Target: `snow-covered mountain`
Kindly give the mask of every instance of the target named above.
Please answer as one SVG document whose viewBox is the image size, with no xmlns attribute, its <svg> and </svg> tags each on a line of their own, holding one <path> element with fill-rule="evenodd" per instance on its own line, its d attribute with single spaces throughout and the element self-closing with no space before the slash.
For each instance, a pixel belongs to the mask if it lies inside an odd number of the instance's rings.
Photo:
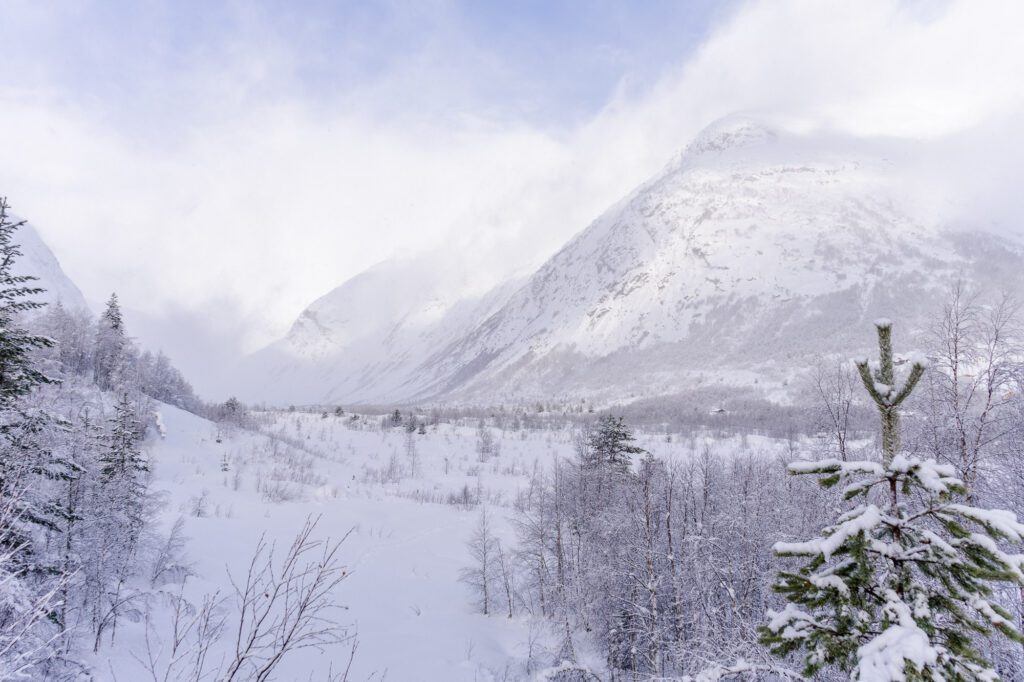
<svg viewBox="0 0 1024 682">
<path fill-rule="evenodd" d="M 504 304 L 522 281 L 516 278 L 479 296 L 463 296 L 466 283 L 457 267 L 439 267 L 436 261 L 406 257 L 385 261 L 354 277 L 314 302 L 297 318 L 286 337 L 245 359 L 237 373 L 239 390 L 248 397 L 281 402 L 352 401 L 354 395 L 363 403 L 391 401 L 416 390 L 414 375 L 424 358 L 423 349 L 448 347 L 473 330 Z"/>
<path fill-rule="evenodd" d="M 12 268 L 15 274 L 36 276 L 39 280 L 37 285 L 47 290 L 36 299 L 52 304 L 60 301 L 65 307 L 85 310 L 89 309 L 85 299 L 78 287 L 64 272 L 56 257 L 40 236 L 35 227 L 26 221 L 14 234 L 13 241 L 19 245 L 22 256 L 17 259 Z M 12 217 L 13 222 L 19 222 L 20 218 Z"/>
<path fill-rule="evenodd" d="M 704 381 L 752 382 L 759 378 L 780 378 L 818 352 L 855 352 L 871 345 L 870 319 L 882 316 L 897 319 L 907 334 L 921 328 L 958 275 L 985 288 L 1020 284 L 1024 261 L 1020 247 L 993 234 L 970 232 L 945 220 L 936 200 L 925 204 L 908 196 L 895 154 L 915 152 L 862 139 L 794 133 L 746 118 L 728 118 L 708 128 L 657 176 L 618 203 L 577 236 L 524 283 L 510 283 L 478 301 L 442 302 L 431 316 L 433 273 L 421 266 L 418 277 L 371 269 L 312 305 L 296 323 L 288 337 L 260 358 L 273 382 L 285 381 L 302 367 L 303 391 L 289 393 L 287 400 L 365 402 L 588 396 L 615 399 L 677 391 Z M 273 390 L 262 397 L 281 399 Z"/>
</svg>

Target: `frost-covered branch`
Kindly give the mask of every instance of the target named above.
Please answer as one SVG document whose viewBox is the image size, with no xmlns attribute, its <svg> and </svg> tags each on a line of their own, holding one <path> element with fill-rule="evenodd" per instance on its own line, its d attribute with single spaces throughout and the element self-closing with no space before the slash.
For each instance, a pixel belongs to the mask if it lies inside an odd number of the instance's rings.
<svg viewBox="0 0 1024 682">
<path fill-rule="evenodd" d="M 238 680 L 266 682 L 288 652 L 306 648 L 320 649 L 346 641 L 350 637 L 347 628 L 336 620 L 332 613 L 340 609 L 333 591 L 349 575 L 341 561 L 339 551 L 348 533 L 338 541 L 314 540 L 313 535 L 318 523 L 318 518 L 308 520 L 295 538 L 281 561 L 275 561 L 273 544 L 261 539 L 251 559 L 244 583 L 232 581 L 239 610 L 233 656 L 223 677 L 223 682 Z"/>
</svg>

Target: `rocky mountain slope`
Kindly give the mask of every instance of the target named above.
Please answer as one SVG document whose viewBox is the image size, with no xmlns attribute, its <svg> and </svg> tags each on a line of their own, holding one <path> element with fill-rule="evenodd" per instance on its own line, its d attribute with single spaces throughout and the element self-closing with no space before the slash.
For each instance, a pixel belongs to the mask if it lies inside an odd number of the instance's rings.
<svg viewBox="0 0 1024 682">
<path fill-rule="evenodd" d="M 993 234 L 969 232 L 905 196 L 899 163 L 870 140 L 793 133 L 746 118 L 730 118 L 711 126 L 658 175 L 607 211 L 523 283 L 506 285 L 481 300 L 442 304 L 438 315 L 430 316 L 433 274 L 424 264 L 410 272 L 369 271 L 307 309 L 285 340 L 260 358 L 273 381 L 303 376 L 288 400 L 378 402 L 429 400 L 501 400 L 586 396 L 615 400 L 676 391 L 707 381 L 747 382 L 782 380 L 792 368 L 806 366 L 809 353 L 862 351 L 871 344 L 870 320 L 883 315 L 898 320 L 908 335 L 922 327 L 954 279 L 961 276 L 982 287 L 1019 286 L 1024 263 L 1020 247 Z"/>
</svg>

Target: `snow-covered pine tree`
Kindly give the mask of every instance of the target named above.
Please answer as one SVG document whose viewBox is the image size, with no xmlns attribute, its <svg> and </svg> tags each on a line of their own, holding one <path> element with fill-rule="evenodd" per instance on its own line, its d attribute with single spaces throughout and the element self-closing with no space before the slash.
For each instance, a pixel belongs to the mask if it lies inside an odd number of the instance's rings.
<svg viewBox="0 0 1024 682">
<path fill-rule="evenodd" d="M 130 394 L 125 390 L 115 405 L 93 475 L 96 482 L 91 486 L 89 503 L 98 512 L 86 530 L 81 573 L 84 609 L 93 637 L 93 650 L 97 652 L 106 635 L 113 642 L 120 618 L 142 597 L 132 579 L 139 569 L 139 551 L 149 518 L 148 477 L 148 464 L 140 448 L 142 432 Z"/>
<path fill-rule="evenodd" d="M 216 420 L 223 423 L 241 426 L 246 422 L 248 415 L 247 409 L 236 397 L 232 396 L 227 399 L 217 410 Z"/>
<path fill-rule="evenodd" d="M 899 452 L 898 408 L 926 368 L 921 360 L 914 361 L 901 388 L 897 388 L 891 341 L 891 322 L 876 322 L 881 353 L 880 363 L 873 372 L 866 361 L 857 363 L 866 386 L 882 416 L 883 462 L 833 460 L 791 463 L 790 474 L 816 474 L 825 488 L 844 482 L 844 499 L 857 502 L 816 538 L 803 542 L 780 542 L 773 547 L 779 556 L 810 558 L 800 571 L 780 573 L 776 588 L 790 602 L 781 612 L 769 611 L 770 622 L 761 629 L 762 641 L 780 656 L 803 650 L 804 674 L 813 675 L 829 665 L 850 673 L 850 679 L 875 682 L 891 680 L 996 680 L 999 674 L 979 651 L 978 639 L 997 633 L 1024 643 L 1011 615 L 992 600 L 993 586 L 1004 581 L 1024 586 L 1024 556 L 1005 553 L 999 543 L 1024 541 L 1024 527 L 1011 512 L 973 508 L 959 501 L 965 490 L 952 467 L 911 457 Z"/>
<path fill-rule="evenodd" d="M 94 349 L 93 365 L 95 382 L 102 390 L 109 390 L 115 387 L 119 368 L 123 361 L 123 353 L 127 344 L 124 322 L 116 293 L 112 293 L 104 311 L 97 322 Z"/>
<path fill-rule="evenodd" d="M 15 275 L 12 270 L 13 263 L 22 255 L 18 245 L 13 242 L 14 233 L 25 221 L 14 223 L 9 219 L 6 199 L 0 197 L 0 409 L 9 409 L 23 396 L 38 386 L 54 381 L 38 369 L 32 356 L 33 350 L 51 347 L 54 343 L 51 338 L 29 333 L 19 323 L 18 318 L 21 313 L 42 308 L 45 304 L 33 299 L 45 290 L 33 284 L 38 278 L 27 275 Z"/>
<path fill-rule="evenodd" d="M 141 428 L 129 394 L 124 392 L 115 406 L 115 412 L 109 421 L 110 427 L 107 446 L 99 461 L 100 467 L 101 483 L 115 495 L 112 501 L 123 514 L 132 532 L 136 532 L 142 526 L 147 482 L 146 477 L 149 467 L 139 445 Z"/>
<path fill-rule="evenodd" d="M 34 355 L 37 350 L 53 347 L 53 339 L 28 332 L 20 323 L 19 316 L 25 312 L 38 309 L 45 305 L 32 298 L 45 290 L 32 284 L 38 278 L 12 273 L 12 266 L 21 253 L 13 240 L 15 232 L 24 222 L 15 223 L 8 218 L 6 200 L 0 197 L 0 497 L 17 500 L 17 512 L 8 518 L 18 527 L 3 529 L 3 537 L 16 543 L 21 549 L 12 556 L 26 560 L 32 544 L 28 538 L 28 526 L 34 525 L 52 528 L 54 521 L 45 481 L 67 477 L 74 469 L 73 463 L 47 449 L 41 441 L 45 431 L 53 422 L 46 412 L 31 405 L 30 394 L 38 387 L 56 382 L 38 368 Z"/>
<path fill-rule="evenodd" d="M 623 417 L 616 417 L 609 414 L 601 417 L 590 435 L 589 446 L 585 451 L 585 459 L 582 464 L 586 468 L 600 468 L 607 467 L 616 471 L 625 472 L 630 469 L 632 461 L 631 456 L 646 453 L 644 449 L 634 445 L 635 438 L 631 430 L 625 425 Z"/>
<path fill-rule="evenodd" d="M 28 332 L 21 324 L 20 314 L 41 308 L 43 304 L 32 298 L 44 291 L 33 284 L 35 277 L 14 274 L 11 268 L 21 254 L 13 236 L 22 223 L 9 220 L 7 200 L 0 198 L 0 583 L 3 587 L 0 608 L 0 672 L 30 677 L 54 657 L 55 644 L 49 624 L 53 617 L 57 591 L 63 582 L 59 563 L 41 551 L 39 529 L 55 530 L 56 526 L 52 481 L 72 475 L 75 467 L 67 459 L 52 452 L 46 446 L 46 436 L 55 424 L 48 413 L 32 403 L 37 388 L 56 382 L 38 368 L 35 353 L 53 346 L 52 339 Z"/>
</svg>

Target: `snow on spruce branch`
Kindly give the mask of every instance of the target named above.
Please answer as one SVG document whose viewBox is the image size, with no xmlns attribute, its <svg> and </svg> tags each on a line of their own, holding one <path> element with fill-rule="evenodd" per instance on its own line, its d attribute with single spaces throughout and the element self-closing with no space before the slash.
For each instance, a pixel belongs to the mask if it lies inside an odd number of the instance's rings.
<svg viewBox="0 0 1024 682">
<path fill-rule="evenodd" d="M 827 461 L 795 463 L 789 467 L 790 474 L 820 476 L 819 483 L 828 489 L 845 480 L 844 500 L 863 499 L 861 503 L 842 514 L 817 537 L 803 542 L 778 542 L 774 548 L 779 556 L 807 558 L 807 563 L 796 572 L 781 572 L 774 588 L 790 602 L 780 611 L 768 611 L 769 623 L 761 628 L 762 641 L 780 656 L 804 650 L 804 673 L 812 676 L 828 666 L 851 672 L 851 679 L 876 682 L 928 679 L 994 680 L 997 670 L 985 660 L 977 638 L 998 633 L 1021 644 L 1024 640 L 1012 614 L 993 601 L 994 587 L 1002 582 L 1024 589 L 1024 556 L 1005 552 L 999 543 L 1022 543 L 1024 527 L 1010 511 L 979 509 L 961 502 L 968 491 L 951 466 L 899 453 L 900 438 L 897 406 L 908 396 L 925 368 L 916 363 L 903 387 L 893 396 L 891 322 L 877 322 L 881 368 L 872 374 L 866 362 L 858 363 L 865 388 L 878 406 L 882 430 L 882 463 Z"/>
</svg>

